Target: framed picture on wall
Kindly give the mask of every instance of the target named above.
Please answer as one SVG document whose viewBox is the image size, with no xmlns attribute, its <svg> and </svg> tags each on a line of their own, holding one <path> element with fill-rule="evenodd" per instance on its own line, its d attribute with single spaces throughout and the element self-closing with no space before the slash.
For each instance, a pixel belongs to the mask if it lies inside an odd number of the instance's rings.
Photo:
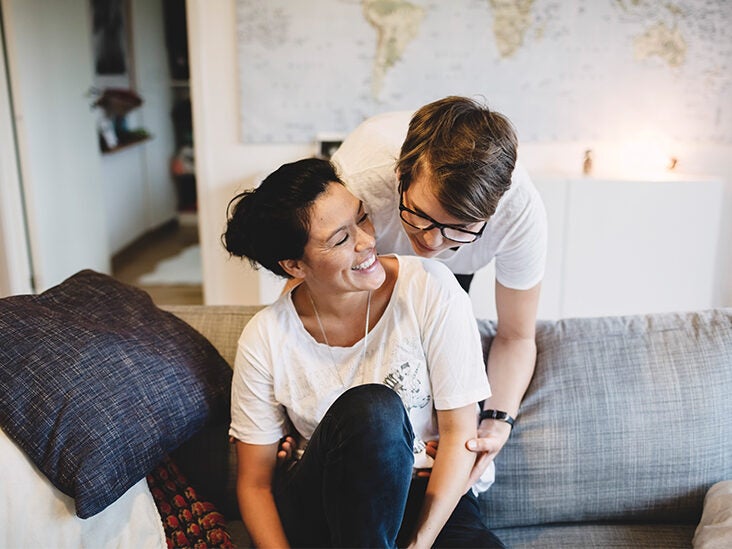
<svg viewBox="0 0 732 549">
<path fill-rule="evenodd" d="M 90 0 L 92 17 L 95 71 L 97 75 L 123 75 L 128 73 L 128 51 L 126 21 L 126 0 Z"/>
<path fill-rule="evenodd" d="M 345 134 L 319 132 L 316 136 L 316 155 L 324 159 L 330 159 L 335 152 L 340 146 L 345 138 Z"/>
</svg>

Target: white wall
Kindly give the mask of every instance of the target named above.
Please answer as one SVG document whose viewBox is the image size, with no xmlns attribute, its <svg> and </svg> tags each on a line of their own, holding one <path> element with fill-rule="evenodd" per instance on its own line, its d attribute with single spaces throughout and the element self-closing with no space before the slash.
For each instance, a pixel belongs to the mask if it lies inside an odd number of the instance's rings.
<svg viewBox="0 0 732 549">
<path fill-rule="evenodd" d="M 176 192 L 169 168 L 175 145 L 171 114 L 172 98 L 165 40 L 162 0 L 132 0 L 128 24 L 131 31 L 131 74 L 120 79 L 97 78 L 98 83 L 114 86 L 132 87 L 143 98 L 143 104 L 128 115 L 130 128 L 144 127 L 153 138 L 123 150 L 102 156 L 102 166 L 108 227 L 109 251 L 114 254 L 148 231 L 176 217 Z"/>
<path fill-rule="evenodd" d="M 174 130 L 171 112 L 173 106 L 170 74 L 164 32 L 163 0 L 133 0 L 132 7 L 133 49 L 135 57 L 135 75 L 137 90 L 145 101 L 139 110 L 139 124 L 151 132 L 153 140 L 146 143 L 143 149 L 145 170 L 148 182 L 145 195 L 146 208 L 146 228 L 152 228 L 174 217 L 176 213 L 176 193 L 170 170 L 170 161 L 175 152 Z"/>
<path fill-rule="evenodd" d="M 134 114 L 133 126 L 146 126 L 155 137 L 141 146 L 101 158 L 99 150 L 95 114 L 90 108 L 91 98 L 86 93 L 96 82 L 93 67 L 89 0 L 67 0 L 49 3 L 42 0 L 1 0 L 10 67 L 4 67 L 4 56 L 0 58 L 0 295 L 32 292 L 29 242 L 36 276 L 36 289 L 41 291 L 85 267 L 109 273 L 111 255 L 146 231 L 176 216 L 175 186 L 170 175 L 169 162 L 174 152 L 174 142 L 167 56 L 164 40 L 162 0 L 132 0 L 131 23 L 135 28 L 131 51 L 137 54 L 135 66 L 138 88 L 146 103 Z M 29 235 L 26 239 L 19 175 L 21 171 L 27 207 Z M 7 75 L 11 75 L 14 112 L 10 110 Z M 129 79 L 106 83 L 110 85 L 130 85 Z M 16 151 L 12 125 L 17 128 L 18 146 Z"/>
<path fill-rule="evenodd" d="M 42 0 L 2 0 L 10 80 L 14 107 L 13 118 L 17 133 L 17 143 L 28 217 L 30 243 L 37 289 L 42 290 L 57 283 L 82 268 L 90 268 L 103 272 L 109 272 L 109 256 L 106 239 L 106 224 L 100 180 L 99 158 L 95 122 L 86 93 L 92 82 L 91 40 L 87 3 L 81 0 L 69 0 L 49 3 Z M 13 146 L 12 141 L 1 143 L 6 158 Z M 17 234 L 5 236 L 14 240 L 21 237 Z"/>
<path fill-rule="evenodd" d="M 271 171 L 281 164 L 314 153 L 314 147 L 309 143 L 294 145 L 245 145 L 240 142 L 238 132 L 238 92 L 236 82 L 236 21 L 233 0 L 210 2 L 199 0 L 187 0 L 196 152 L 196 164 L 199 199 L 201 244 L 204 275 L 204 294 L 206 302 L 212 304 L 258 303 L 271 301 L 279 287 L 270 277 L 259 275 L 237 260 L 229 260 L 219 241 L 225 222 L 224 213 L 227 202 L 238 189 L 251 186 L 258 177 Z M 564 175 L 579 173 L 586 143 L 523 143 L 520 150 L 521 159 L 538 180 L 558 171 Z M 732 147 L 690 142 L 674 153 L 679 157 L 679 169 L 687 173 L 716 175 L 728 182 L 732 181 Z M 732 306 L 732 191 L 728 190 L 720 242 L 717 294 L 716 304 Z M 606 158 L 603 154 L 606 144 L 593 142 L 592 147 L 596 148 L 598 169 L 609 173 L 624 163 L 624 157 L 610 147 Z M 545 287 L 557 289 L 559 280 L 545 280 Z M 493 292 L 483 289 L 481 295 Z M 555 256 L 548 261 L 559 261 Z"/>
<path fill-rule="evenodd" d="M 121 150 L 102 155 L 102 178 L 104 189 L 105 208 L 107 219 L 107 236 L 110 254 L 115 254 L 135 240 L 148 229 L 146 191 L 148 184 L 145 168 L 145 149 L 152 141 L 146 141 Z"/>
<path fill-rule="evenodd" d="M 210 1 L 187 0 L 187 14 L 189 30 L 189 61 L 191 68 L 191 87 L 196 155 L 196 174 L 199 205 L 199 225 L 204 283 L 204 299 L 207 304 L 254 304 L 272 299 L 271 278 L 261 277 L 244 262 L 237 259 L 230 259 L 220 243 L 220 236 L 225 227 L 225 212 L 227 204 L 237 191 L 252 186 L 255 180 L 285 162 L 312 154 L 314 150 L 310 144 L 285 146 L 243 145 L 238 136 L 238 98 L 236 82 L 235 14 L 233 0 Z"/>
<path fill-rule="evenodd" d="M 0 147 L 0 297 L 22 293 L 27 293 L 31 291 L 29 258 L 23 213 L 20 183 L 17 161 L 11 108 L 4 54 L 2 28 L 0 28 L 0 140 L 5 146 Z"/>
</svg>

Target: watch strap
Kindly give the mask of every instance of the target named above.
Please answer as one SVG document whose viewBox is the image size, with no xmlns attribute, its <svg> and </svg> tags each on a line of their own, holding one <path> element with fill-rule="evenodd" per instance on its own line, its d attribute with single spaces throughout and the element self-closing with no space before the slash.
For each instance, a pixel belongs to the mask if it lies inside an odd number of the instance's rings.
<svg viewBox="0 0 732 549">
<path fill-rule="evenodd" d="M 514 423 L 515 419 L 506 412 L 498 410 L 491 409 L 481 410 L 479 417 L 479 423 L 486 419 L 493 419 L 505 422 L 509 424 L 513 428 Z"/>
</svg>

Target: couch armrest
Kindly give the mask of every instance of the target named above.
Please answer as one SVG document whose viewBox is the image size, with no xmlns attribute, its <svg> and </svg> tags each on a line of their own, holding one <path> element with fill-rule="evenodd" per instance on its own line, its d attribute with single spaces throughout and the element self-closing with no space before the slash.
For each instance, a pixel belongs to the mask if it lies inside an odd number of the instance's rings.
<svg viewBox="0 0 732 549">
<path fill-rule="evenodd" d="M 693 548 L 698 549 L 723 549 L 732 547 L 732 480 L 717 482 L 710 488 L 705 496 L 702 517 L 696 529 L 693 541 Z"/>
</svg>

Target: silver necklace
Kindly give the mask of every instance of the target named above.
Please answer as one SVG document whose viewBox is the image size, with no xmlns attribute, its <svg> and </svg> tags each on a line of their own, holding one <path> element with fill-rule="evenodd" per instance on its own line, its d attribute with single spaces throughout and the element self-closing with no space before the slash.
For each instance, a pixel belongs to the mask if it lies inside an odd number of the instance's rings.
<svg viewBox="0 0 732 549">
<path fill-rule="evenodd" d="M 336 374 L 342 386 L 347 387 L 340 374 L 337 363 L 333 354 L 332 348 L 328 340 L 327 335 L 318 311 L 311 294 L 308 288 L 306 288 L 307 293 L 323 338 L 328 349 L 332 364 Z M 370 316 L 370 311 L 372 291 L 370 289 L 368 292 L 365 326 L 360 365 L 361 373 L 361 383 L 363 383 L 363 379 L 364 373 L 362 367 L 364 361 L 368 343 L 368 339 Z"/>
</svg>

